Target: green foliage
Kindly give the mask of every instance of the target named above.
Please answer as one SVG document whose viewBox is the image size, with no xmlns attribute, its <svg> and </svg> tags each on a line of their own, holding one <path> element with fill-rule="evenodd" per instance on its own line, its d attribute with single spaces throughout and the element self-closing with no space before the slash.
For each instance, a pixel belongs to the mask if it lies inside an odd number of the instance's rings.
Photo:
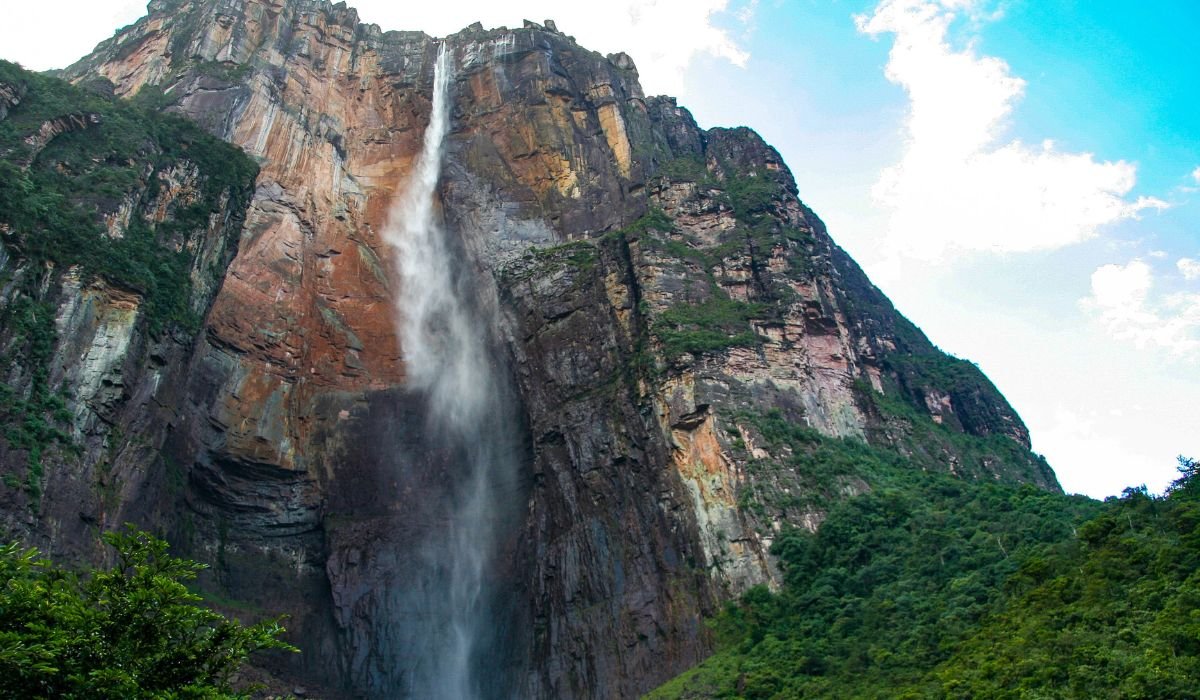
<svg viewBox="0 0 1200 700">
<path fill-rule="evenodd" d="M 686 353 L 704 353 L 731 347 L 756 345 L 759 340 L 749 324 L 751 319 L 768 318 L 776 315 L 771 304 L 744 302 L 731 299 L 717 284 L 707 264 L 711 257 L 708 253 L 668 237 L 648 235 L 652 232 L 668 233 L 674 230 L 674 222 L 661 210 L 653 208 L 634 223 L 609 235 L 615 238 L 626 239 L 637 238 L 648 248 L 658 250 L 681 260 L 690 260 L 702 266 L 709 281 L 711 294 L 704 301 L 693 304 L 679 304 L 659 313 L 652 323 L 651 330 L 663 345 L 663 354 L 670 359 Z"/>
<path fill-rule="evenodd" d="M 631 223 L 619 229 L 611 231 L 605 234 L 602 240 L 609 241 L 625 241 L 641 239 L 651 232 L 662 233 L 669 233 L 675 230 L 674 221 L 664 212 L 660 209 L 652 206 L 640 217 Z"/>
<path fill-rule="evenodd" d="M 749 461 L 748 470 L 755 474 L 772 471 L 787 482 L 783 491 L 765 485 L 777 479 L 762 480 L 749 502 L 756 502 L 780 512 L 797 507 L 807 509 L 844 497 L 846 487 L 856 483 L 878 489 L 898 488 L 903 489 L 921 488 L 930 474 L 947 473 L 947 464 L 954 463 L 952 474 L 965 478 L 997 480 L 1015 487 L 1028 482 L 1027 466 L 1034 458 L 1019 444 L 1007 437 L 994 435 L 982 437 L 965 434 L 938 424 L 900 400 L 875 394 L 872 400 L 879 401 L 894 419 L 898 416 L 907 423 L 907 429 L 893 437 L 900 443 L 894 446 L 885 439 L 879 447 L 853 437 L 833 438 L 787 418 L 778 408 L 764 413 L 744 410 L 735 414 L 736 423 L 752 428 L 773 458 Z"/>
<path fill-rule="evenodd" d="M 736 251 L 743 251 L 752 243 L 749 239 L 740 237 L 714 248 L 700 249 L 670 237 L 646 235 L 650 232 L 669 233 L 674 229 L 674 222 L 661 210 L 651 209 L 645 216 L 615 234 L 625 238 L 639 238 L 645 247 L 681 260 L 689 261 L 700 267 L 709 282 L 710 294 L 702 302 L 677 304 L 657 315 L 652 324 L 652 332 L 662 344 L 664 356 L 674 359 L 685 353 L 697 354 L 731 348 L 757 345 L 760 341 L 750 324 L 751 320 L 777 318 L 780 314 L 775 304 L 766 302 L 747 302 L 731 299 L 717 283 L 711 268 Z"/>
<path fill-rule="evenodd" d="M 955 392 L 981 390 L 997 393 L 977 366 L 969 361 L 939 352 L 922 354 L 909 353 L 892 355 L 887 358 L 889 368 L 905 377 L 911 377 L 917 382 L 936 387 L 947 392 Z"/>
<path fill-rule="evenodd" d="M 597 258 L 596 246 L 592 241 L 582 240 L 569 242 L 554 246 L 539 248 L 529 248 L 521 258 L 506 265 L 502 273 L 508 283 L 536 277 L 544 277 L 558 270 L 571 269 L 582 271 L 589 271 L 595 266 Z"/>
<path fill-rule="evenodd" d="M 549 274 L 558 269 L 571 268 L 583 271 L 591 270 L 597 262 L 597 243 L 601 245 L 643 236 L 649 231 L 670 231 L 674 225 L 671 219 L 659 209 L 651 208 L 647 213 L 625 227 L 608 233 L 599 240 L 577 240 L 546 247 L 530 247 L 521 258 L 506 266 L 502 273 L 511 282 Z"/>
<path fill-rule="evenodd" d="M 1078 529 L 1078 540 L 1069 540 L 1040 556 L 1028 556 L 1008 582 L 1005 599 L 985 623 L 933 676 L 928 694 L 959 698 L 1020 698 L 1051 690 L 1060 697 L 1194 698 L 1200 683 L 1200 484 L 1193 460 L 1181 459 L 1181 477 L 1164 498 L 1150 495 L 1143 489 L 1127 489 L 1122 498 L 1107 500 L 1101 513 Z"/>
<path fill-rule="evenodd" d="M 42 698 L 198 698 L 211 699 L 244 697 L 231 689 L 230 678 L 252 652 L 267 649 L 295 649 L 277 638 L 284 631 L 277 619 L 246 626 L 197 605 L 202 600 L 183 584 L 195 578 L 202 565 L 167 554 L 167 543 L 128 527 L 124 532 L 106 534 L 103 539 L 117 551 L 115 566 L 80 574 L 59 567 L 14 543 L 0 547 L 0 693 L 7 697 Z"/>
<path fill-rule="evenodd" d="M 24 71 L 13 64 L 0 61 L 0 82 L 27 85 L 26 95 L 0 126 L 0 222 L 10 228 L 4 244 L 16 255 L 28 261 L 81 266 L 87 274 L 101 276 L 118 285 L 141 293 L 148 331 L 156 337 L 172 325 L 193 332 L 200 321 L 191 304 L 191 251 L 184 243 L 208 227 L 210 217 L 221 209 L 225 197 L 232 212 L 245 209 L 258 167 L 241 151 L 210 136 L 184 119 L 150 109 L 154 100 L 142 99 L 136 105 L 107 98 L 49 77 Z M 193 166 L 199 174 L 200 196 L 189 202 L 177 202 L 166 219 L 155 223 L 135 214 L 120 240 L 108 239 L 99 213 L 115 211 L 124 201 L 133 201 L 139 211 L 157 195 L 163 172 Z M 100 123 L 55 137 L 41 152 L 34 153 L 24 139 L 52 119 L 82 114 L 97 115 Z"/>
<path fill-rule="evenodd" d="M 718 283 L 713 269 L 724 264 L 728 258 L 746 255 L 765 260 L 765 252 L 781 241 L 808 242 L 812 237 L 805 232 L 792 230 L 776 231 L 775 226 L 765 220 L 740 228 L 725 241 L 714 246 L 696 247 L 678 238 L 673 220 L 660 210 L 653 208 L 633 223 L 608 235 L 608 239 L 637 239 L 645 249 L 698 267 L 708 282 L 710 293 L 699 303 L 680 303 L 658 314 L 650 325 L 653 335 L 660 341 L 665 358 L 674 359 L 686 353 L 701 354 L 736 347 L 756 346 L 760 341 L 750 321 L 777 319 L 782 315 L 781 304 L 790 298 L 791 290 L 785 285 L 779 285 L 760 301 L 748 302 L 731 299 Z M 750 197 L 761 192 L 778 193 L 779 185 L 764 178 L 731 178 L 728 185 L 741 196 Z M 685 179 L 695 178 L 703 168 L 703 162 L 682 158 L 664 165 L 665 170 Z M 749 202 L 747 207 L 761 213 L 768 210 Z"/>
<path fill-rule="evenodd" d="M 882 486 L 904 477 L 912 467 L 894 451 L 874 447 L 854 438 L 832 438 L 804 425 L 789 420 L 776 408 L 764 413 L 743 410 L 735 415 L 737 423 L 752 428 L 757 434 L 756 439 L 775 456 L 767 459 L 751 460 L 747 466 L 748 471 L 755 475 L 753 488 L 743 488 L 739 496 L 739 505 L 760 516 L 768 510 L 786 515 L 791 510 L 809 511 L 814 507 L 844 497 L 844 490 L 855 483 Z"/>
<path fill-rule="evenodd" d="M 792 450 L 802 449 L 805 445 L 815 445 L 830 439 L 806 425 L 787 419 L 779 409 L 773 408 L 762 414 L 746 411 L 738 413 L 736 417 L 739 421 L 752 425 L 767 442 L 772 447 L 785 445 Z"/>
<path fill-rule="evenodd" d="M 954 397 L 962 410 L 958 417 L 965 422 L 964 428 L 975 433 L 1006 433 L 1018 419 L 1008 407 L 1003 395 L 974 363 L 945 353 L 932 347 L 922 352 L 894 352 L 886 355 L 884 365 L 895 373 L 901 391 L 914 406 L 923 407 L 923 398 L 931 389 Z"/>
<path fill-rule="evenodd" d="M 662 343 L 664 353 L 669 359 L 685 353 L 701 353 L 739 346 L 750 346 L 759 343 L 758 338 L 749 324 L 752 319 L 770 317 L 772 313 L 770 305 L 759 303 L 744 302 L 731 299 L 714 285 L 711 296 L 699 304 L 681 304 L 667 309 L 658 316 L 653 327 L 654 332 Z"/>
<path fill-rule="evenodd" d="M 660 209 L 652 207 L 644 215 L 619 231 L 618 233 L 628 238 L 640 236 L 651 230 L 662 232 L 668 232 L 674 229 L 674 221 Z"/>
<path fill-rule="evenodd" d="M 927 412 L 917 409 L 909 402 L 894 395 L 881 394 L 860 381 L 856 387 L 860 397 L 871 404 L 877 412 L 891 423 L 903 425 L 902 431 L 891 431 L 890 440 L 916 467 L 926 470 L 941 471 L 951 455 L 957 460 L 957 470 L 960 475 L 978 478 L 993 478 L 998 475 L 1012 482 L 1054 483 L 1052 471 L 1043 458 L 1032 454 L 1025 447 L 1006 435 L 993 433 L 981 436 L 959 431 L 934 422 Z"/>
<path fill-rule="evenodd" d="M 75 446 L 69 434 L 58 426 L 69 422 L 70 416 L 62 396 L 51 391 L 49 380 L 49 365 L 56 337 L 53 309 L 49 304 L 35 301 L 27 296 L 18 296 L 0 310 L 0 327 L 8 329 L 11 335 L 10 347 L 0 357 L 0 373 L 8 377 L 15 363 L 31 368 L 28 395 L 22 395 L 6 383 L 0 382 L 0 421 L 3 436 L 9 448 L 26 451 L 27 473 L 25 487 L 30 497 L 30 506 L 36 510 L 40 502 L 43 472 L 42 456 L 45 450 L 53 444 L 71 447 Z"/>
<path fill-rule="evenodd" d="M 833 505 L 818 532 L 786 531 L 773 547 L 785 571 L 785 585 L 778 595 L 758 587 L 713 621 L 721 649 L 706 662 L 655 691 L 649 698 L 751 698 L 838 697 L 875 698 L 1193 697 L 1200 684 L 1200 484 L 1195 461 L 1181 459 L 1181 477 L 1163 498 L 1136 488 L 1104 503 L 996 483 L 975 483 L 929 474 L 894 475 L 891 485 Z"/>
<path fill-rule="evenodd" d="M 778 596 L 757 588 L 725 611 L 716 624 L 725 643 L 716 663 L 706 662 L 695 675 L 718 690 L 712 697 L 777 698 L 804 697 L 899 697 L 895 690 L 944 660 L 981 619 L 1021 557 L 1061 540 L 1088 510 L 1088 504 L 1028 487 L 971 484 L 943 476 L 918 474 L 901 487 L 885 488 L 834 504 L 817 534 L 794 530 L 783 533 L 773 548 L 785 570 L 785 587 Z M 695 680 L 664 690 L 654 697 L 675 697 Z"/>
<path fill-rule="evenodd" d="M 918 411 L 926 412 L 925 399 L 932 391 L 950 395 L 955 404 L 955 415 L 965 431 L 977 435 L 1011 433 L 1022 426 L 1020 419 L 988 378 L 971 362 L 946 354 L 930 342 L 923 332 L 896 310 L 891 303 L 866 277 L 862 270 L 842 252 L 835 249 L 833 263 L 839 274 L 838 299 L 850 326 L 862 328 L 867 335 L 892 342 L 879 343 L 877 350 L 885 373 L 883 379 L 889 394 L 897 394 Z M 1042 473 L 1042 480 L 1053 483 L 1052 474 L 1044 464 L 1030 465 Z"/>
<path fill-rule="evenodd" d="M 685 156 L 669 160 L 661 164 L 656 174 L 665 177 L 674 182 L 693 182 L 703 186 L 715 184 L 704 160 L 701 156 Z"/>
<path fill-rule="evenodd" d="M 0 314 L 0 327 L 8 338 L 0 356 L 0 374 L 14 384 L 0 383 L 0 421 L 8 447 L 27 453 L 26 487 L 32 508 L 38 508 L 43 480 L 43 457 L 53 445 L 73 446 L 62 426 L 71 420 L 60 392 L 50 385 L 49 368 L 57 337 L 51 300 L 55 275 L 77 265 L 86 283 L 96 276 L 142 295 L 140 311 L 146 333 L 156 337 L 174 328 L 193 333 L 200 323 L 192 282 L 194 270 L 197 239 L 206 235 L 214 213 L 245 210 L 257 168 L 241 151 L 210 136 L 182 118 L 155 111 L 156 101 L 146 97 L 131 105 L 0 60 L 0 83 L 22 87 L 25 94 L 0 124 L 0 229 L 5 247 L 23 270 Z M 164 173 L 175 172 L 184 180 L 194 177 L 197 191 L 176 199 L 159 222 L 145 215 L 158 201 Z M 87 127 L 58 134 L 39 150 L 27 140 L 53 121 L 65 119 Z M 108 238 L 102 214 L 115 212 L 124 205 L 133 211 L 120 239 Z"/>
<path fill-rule="evenodd" d="M 740 221 L 749 225 L 753 225 L 772 212 L 783 188 L 780 183 L 766 176 L 749 176 L 737 173 L 727 176 L 725 184 L 726 192 L 735 216 Z"/>
</svg>

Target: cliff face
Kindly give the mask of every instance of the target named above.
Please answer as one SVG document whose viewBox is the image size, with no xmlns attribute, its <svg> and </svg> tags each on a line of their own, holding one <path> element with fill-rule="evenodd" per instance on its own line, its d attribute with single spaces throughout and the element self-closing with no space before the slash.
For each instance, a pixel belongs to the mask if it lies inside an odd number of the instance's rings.
<svg viewBox="0 0 1200 700">
<path fill-rule="evenodd" d="M 179 488 L 182 473 L 154 450 L 182 419 L 180 409 L 194 336 L 235 252 L 257 167 L 241 153 L 182 120 L 129 105 L 0 63 L 0 91 L 7 105 L 0 119 L 0 304 L 0 416 L 5 426 L 0 451 L 5 488 L 0 495 L 0 517 L 9 532 L 23 533 L 43 547 L 71 557 L 90 554 L 96 528 L 112 528 L 132 517 L 141 494 Z"/>
<path fill-rule="evenodd" d="M 1058 487 L 1047 466 L 1031 454 L 1021 420 L 972 364 L 944 356 L 875 289 L 802 203 L 780 155 L 748 129 L 701 129 L 671 98 L 643 96 L 632 59 L 591 53 L 552 27 L 529 24 L 519 30 L 470 28 L 446 39 L 453 54 L 452 116 L 438 201 L 462 269 L 478 280 L 479 303 L 496 305 L 507 365 L 519 393 L 522 478 L 496 496 L 519 506 L 488 584 L 506 592 L 497 631 L 517 672 L 492 690 L 531 697 L 627 697 L 646 690 L 702 658 L 711 644 L 700 618 L 726 598 L 779 577 L 767 549 L 780 527 L 819 525 L 823 500 L 871 487 L 851 470 L 814 473 L 763 439 L 777 421 L 807 426 L 824 439 L 860 439 L 901 451 L 916 467 Z M 183 551 L 214 565 L 206 586 L 264 612 L 288 612 L 302 656 L 276 661 L 279 671 L 335 693 L 391 698 L 404 685 L 395 663 L 404 620 L 390 616 L 391 598 L 415 565 L 412 543 L 439 526 L 420 517 L 444 488 L 446 455 L 405 382 L 405 351 L 395 340 L 394 274 L 383 238 L 390 202 L 414 164 L 429 115 L 435 43 L 429 36 L 360 25 L 354 10 L 316 0 L 154 0 L 149 14 L 64 73 L 72 81 L 188 117 L 256 159 L 260 168 L 252 198 L 217 198 L 206 225 L 182 236 L 192 270 L 216 269 L 220 288 L 196 278 L 188 303 L 204 324 L 168 323 L 158 336 L 139 315 L 147 293 L 43 263 L 16 248 L 5 253 L 5 309 L 16 309 L 15 281 L 41 279 L 25 297 L 52 310 L 57 334 L 47 380 L 33 379 L 37 362 L 15 359 L 8 373 L 11 392 L 34 397 L 40 385 L 73 390 L 60 401 L 84 447 L 50 454 L 40 500 L 11 485 L 3 497 L 9 527 L 82 554 L 89 530 L 131 519 L 156 525 Z M 192 201 L 207 175 L 185 159 L 152 169 L 123 199 L 92 206 L 113 239 L 133 221 L 169 221 L 174 203 Z M 66 112 L 23 128 L 26 162 L 53 167 L 36 147 L 89 124 L 89 115 Z M 17 119 L 23 86 L 0 80 L 0 126 Z M 1 457 L 8 472 L 20 473 L 21 445 L 8 435 Z M 24 341 L 11 315 L 4 328 L 9 349 Z"/>
</svg>

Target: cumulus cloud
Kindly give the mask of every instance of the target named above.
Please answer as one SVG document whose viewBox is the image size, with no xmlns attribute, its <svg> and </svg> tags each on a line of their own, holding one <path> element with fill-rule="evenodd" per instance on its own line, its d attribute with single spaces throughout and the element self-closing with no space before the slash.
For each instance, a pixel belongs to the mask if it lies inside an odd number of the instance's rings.
<svg viewBox="0 0 1200 700">
<path fill-rule="evenodd" d="M 1200 185 L 1200 166 L 1192 171 L 1191 176 L 1196 183 Z"/>
<path fill-rule="evenodd" d="M 521 26 L 523 18 L 539 22 L 552 18 L 560 30 L 575 37 L 586 48 L 607 53 L 626 52 L 635 60 L 646 93 L 680 95 L 684 92 L 683 76 L 689 64 L 698 56 L 707 55 L 727 60 L 738 66 L 744 66 L 749 56 L 727 29 L 717 24 L 725 13 L 735 26 L 752 23 L 757 2 L 753 0 L 732 3 L 728 0 L 615 0 L 603 3 L 564 3 L 559 0 L 525 0 L 516 10 L 511 3 L 497 3 L 491 0 L 465 0 L 437 3 L 397 3 L 393 0 L 351 0 L 348 4 L 358 8 L 363 21 L 379 24 L 382 28 L 418 30 L 440 36 L 455 32 L 473 22 L 480 21 L 486 26 Z"/>
<path fill-rule="evenodd" d="M 1153 269 L 1144 261 L 1136 258 L 1124 265 L 1112 264 L 1101 266 L 1091 275 L 1091 294 L 1081 301 L 1081 306 L 1098 320 L 1113 338 L 1132 342 L 1140 349 L 1156 347 L 1165 349 L 1178 358 L 1190 360 L 1200 360 L 1200 293 L 1194 290 L 1186 290 L 1156 295 L 1152 293 L 1155 285 Z M 1189 268 L 1190 259 L 1179 260 L 1179 268 L 1185 278 L 1190 280 L 1200 276 L 1200 269 Z M 1189 270 L 1198 274 L 1189 276 Z"/>
<path fill-rule="evenodd" d="M 907 140 L 901 161 L 883 171 L 873 195 L 890 213 L 888 244 L 891 253 L 935 261 L 951 250 L 1018 252 L 1058 248 L 1092 238 L 1102 226 L 1135 216 L 1146 208 L 1163 209 L 1167 203 L 1153 198 L 1127 198 L 1135 183 L 1136 166 L 1123 161 L 1097 161 L 1092 154 L 1061 151 L 1049 139 L 1036 146 L 1002 138 L 1014 106 L 1023 94 L 1025 84 L 1002 59 L 979 54 L 971 43 L 957 49 L 950 41 L 951 26 L 963 16 L 977 23 L 993 19 L 977 0 L 882 0 L 871 15 L 856 16 L 858 30 L 871 36 L 894 35 L 885 76 L 908 92 Z"/>
<path fill-rule="evenodd" d="M 1177 261 L 1176 266 L 1185 279 L 1190 280 L 1200 279 L 1200 261 L 1189 258 L 1182 258 Z"/>
</svg>

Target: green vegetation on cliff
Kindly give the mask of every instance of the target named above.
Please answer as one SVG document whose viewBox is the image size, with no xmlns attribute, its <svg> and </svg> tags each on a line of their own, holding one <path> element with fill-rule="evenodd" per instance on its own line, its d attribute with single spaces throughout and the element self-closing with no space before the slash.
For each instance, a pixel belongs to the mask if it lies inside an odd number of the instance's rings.
<svg viewBox="0 0 1200 700">
<path fill-rule="evenodd" d="M 231 677 L 252 652 L 268 649 L 295 649 L 277 638 L 284 631 L 276 619 L 245 627 L 197 604 L 202 600 L 184 586 L 204 567 L 168 554 L 166 543 L 144 533 L 128 530 L 103 536 L 115 550 L 115 565 L 81 574 L 52 564 L 33 549 L 24 550 L 17 543 L 0 546 L 0 693 L 5 697 L 40 698 L 204 698 L 210 700 L 245 697 L 231 687 Z"/>
<path fill-rule="evenodd" d="M 240 150 L 209 135 L 185 119 L 153 109 L 149 98 L 131 103 L 109 97 L 0 61 L 0 83 L 17 91 L 21 98 L 0 123 L 0 226 L 4 244 L 14 258 L 59 268 L 78 264 L 85 275 L 103 277 L 112 284 L 138 292 L 143 298 L 147 328 L 155 336 L 174 325 L 192 331 L 200 322 L 192 303 L 192 275 L 197 242 L 207 232 L 214 214 L 245 211 L 258 167 Z M 192 198 L 189 192 L 156 215 L 155 206 L 167 202 L 162 197 L 172 180 L 193 180 L 199 196 Z M 103 216 L 128 217 L 119 238 L 109 237 Z M 201 274 L 220 275 L 224 270 L 199 270 Z"/>
<path fill-rule="evenodd" d="M 0 308 L 0 326 L 11 334 L 11 347 L 21 352 L 0 352 L 0 373 L 9 377 L 15 362 L 30 368 L 29 391 L 24 395 L 0 380 L 0 423 L 4 440 L 11 449 L 25 450 L 27 457 L 26 489 L 30 496 L 30 504 L 36 508 L 41 496 L 43 471 L 42 456 L 44 450 L 51 445 L 71 446 L 72 442 L 68 433 L 59 426 L 67 424 L 70 418 L 63 396 L 51 390 L 49 380 L 49 365 L 55 337 L 53 310 L 48 304 L 23 296 Z"/>
<path fill-rule="evenodd" d="M 1018 487 L 917 473 L 894 479 L 890 485 L 834 504 L 816 534 L 792 530 L 773 545 L 785 572 L 785 585 L 777 595 L 757 587 L 714 621 L 721 648 L 711 659 L 649 695 L 653 698 L 789 698 L 804 697 L 931 698 L 1108 697 L 1191 698 L 1200 684 L 1200 483 L 1195 462 L 1181 460 L 1183 476 L 1165 496 L 1156 498 L 1137 488 L 1103 503 Z"/>
<path fill-rule="evenodd" d="M 50 365 L 57 339 L 58 286 L 67 270 L 75 269 L 83 286 L 97 279 L 140 296 L 139 315 L 142 331 L 155 338 L 177 329 L 189 334 L 198 329 L 206 298 L 196 284 L 211 292 L 224 272 L 225 245 L 237 239 L 219 230 L 234 227 L 248 205 L 258 167 L 237 148 L 216 139 L 181 117 L 156 111 L 152 91 L 130 103 L 0 61 L 0 88 L 6 112 L 0 120 L 0 247 L 3 254 L 0 280 L 6 287 L 0 306 L 0 432 L 9 449 L 25 451 L 28 470 L 24 483 L 35 510 L 41 497 L 44 453 L 55 445 L 71 447 L 65 386 L 52 386 Z M 5 477 L 9 487 L 18 485 L 16 477 Z"/>
<path fill-rule="evenodd" d="M 769 313 L 769 304 L 746 302 L 731 299 L 718 289 L 714 289 L 711 297 L 702 302 L 694 304 L 680 304 L 663 311 L 656 320 L 654 330 L 663 346 L 663 354 L 671 359 L 685 353 L 697 354 L 733 347 L 755 345 L 758 339 L 750 324 L 751 319 L 761 318 Z"/>
<path fill-rule="evenodd" d="M 1057 480 L 1046 461 L 1000 429 L 1006 427 L 998 420 L 991 428 L 968 424 L 959 429 L 932 420 L 929 412 L 917 409 L 910 402 L 893 395 L 880 394 L 861 382 L 857 386 L 861 401 L 883 420 L 883 426 L 871 430 L 873 443 L 889 444 L 901 453 L 913 468 L 930 471 L 942 471 L 950 463 L 956 475 L 968 477 L 997 476 L 1010 482 L 1032 483 L 1058 490 Z M 971 364 L 944 355 L 947 361 Z M 1008 404 L 992 402 L 985 406 L 1004 406 Z M 952 416 L 961 420 L 964 411 L 960 411 Z"/>
</svg>

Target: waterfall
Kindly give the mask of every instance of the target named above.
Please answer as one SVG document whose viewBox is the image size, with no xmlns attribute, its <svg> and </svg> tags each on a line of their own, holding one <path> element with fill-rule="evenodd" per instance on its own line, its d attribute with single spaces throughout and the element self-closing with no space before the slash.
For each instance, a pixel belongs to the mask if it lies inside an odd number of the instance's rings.
<svg viewBox="0 0 1200 700">
<path fill-rule="evenodd" d="M 412 628 L 402 632 L 407 648 L 399 651 L 405 687 L 398 691 L 414 698 L 466 700 L 492 694 L 478 672 L 490 664 L 488 645 L 496 635 L 486 577 L 498 541 L 499 489 L 513 477 L 510 416 L 507 378 L 499 376 L 492 333 L 496 315 L 479 302 L 465 247 L 450 240 L 439 218 L 435 200 L 449 123 L 448 100 L 452 69 L 452 55 L 443 41 L 437 55 L 431 113 L 421 152 L 408 182 L 393 202 L 385 237 L 392 250 L 400 284 L 396 295 L 397 327 L 404 357 L 407 386 L 427 403 L 427 431 L 449 453 L 435 522 L 425 523 L 419 572 L 407 572 L 410 590 L 400 591 L 402 618 Z"/>
</svg>

